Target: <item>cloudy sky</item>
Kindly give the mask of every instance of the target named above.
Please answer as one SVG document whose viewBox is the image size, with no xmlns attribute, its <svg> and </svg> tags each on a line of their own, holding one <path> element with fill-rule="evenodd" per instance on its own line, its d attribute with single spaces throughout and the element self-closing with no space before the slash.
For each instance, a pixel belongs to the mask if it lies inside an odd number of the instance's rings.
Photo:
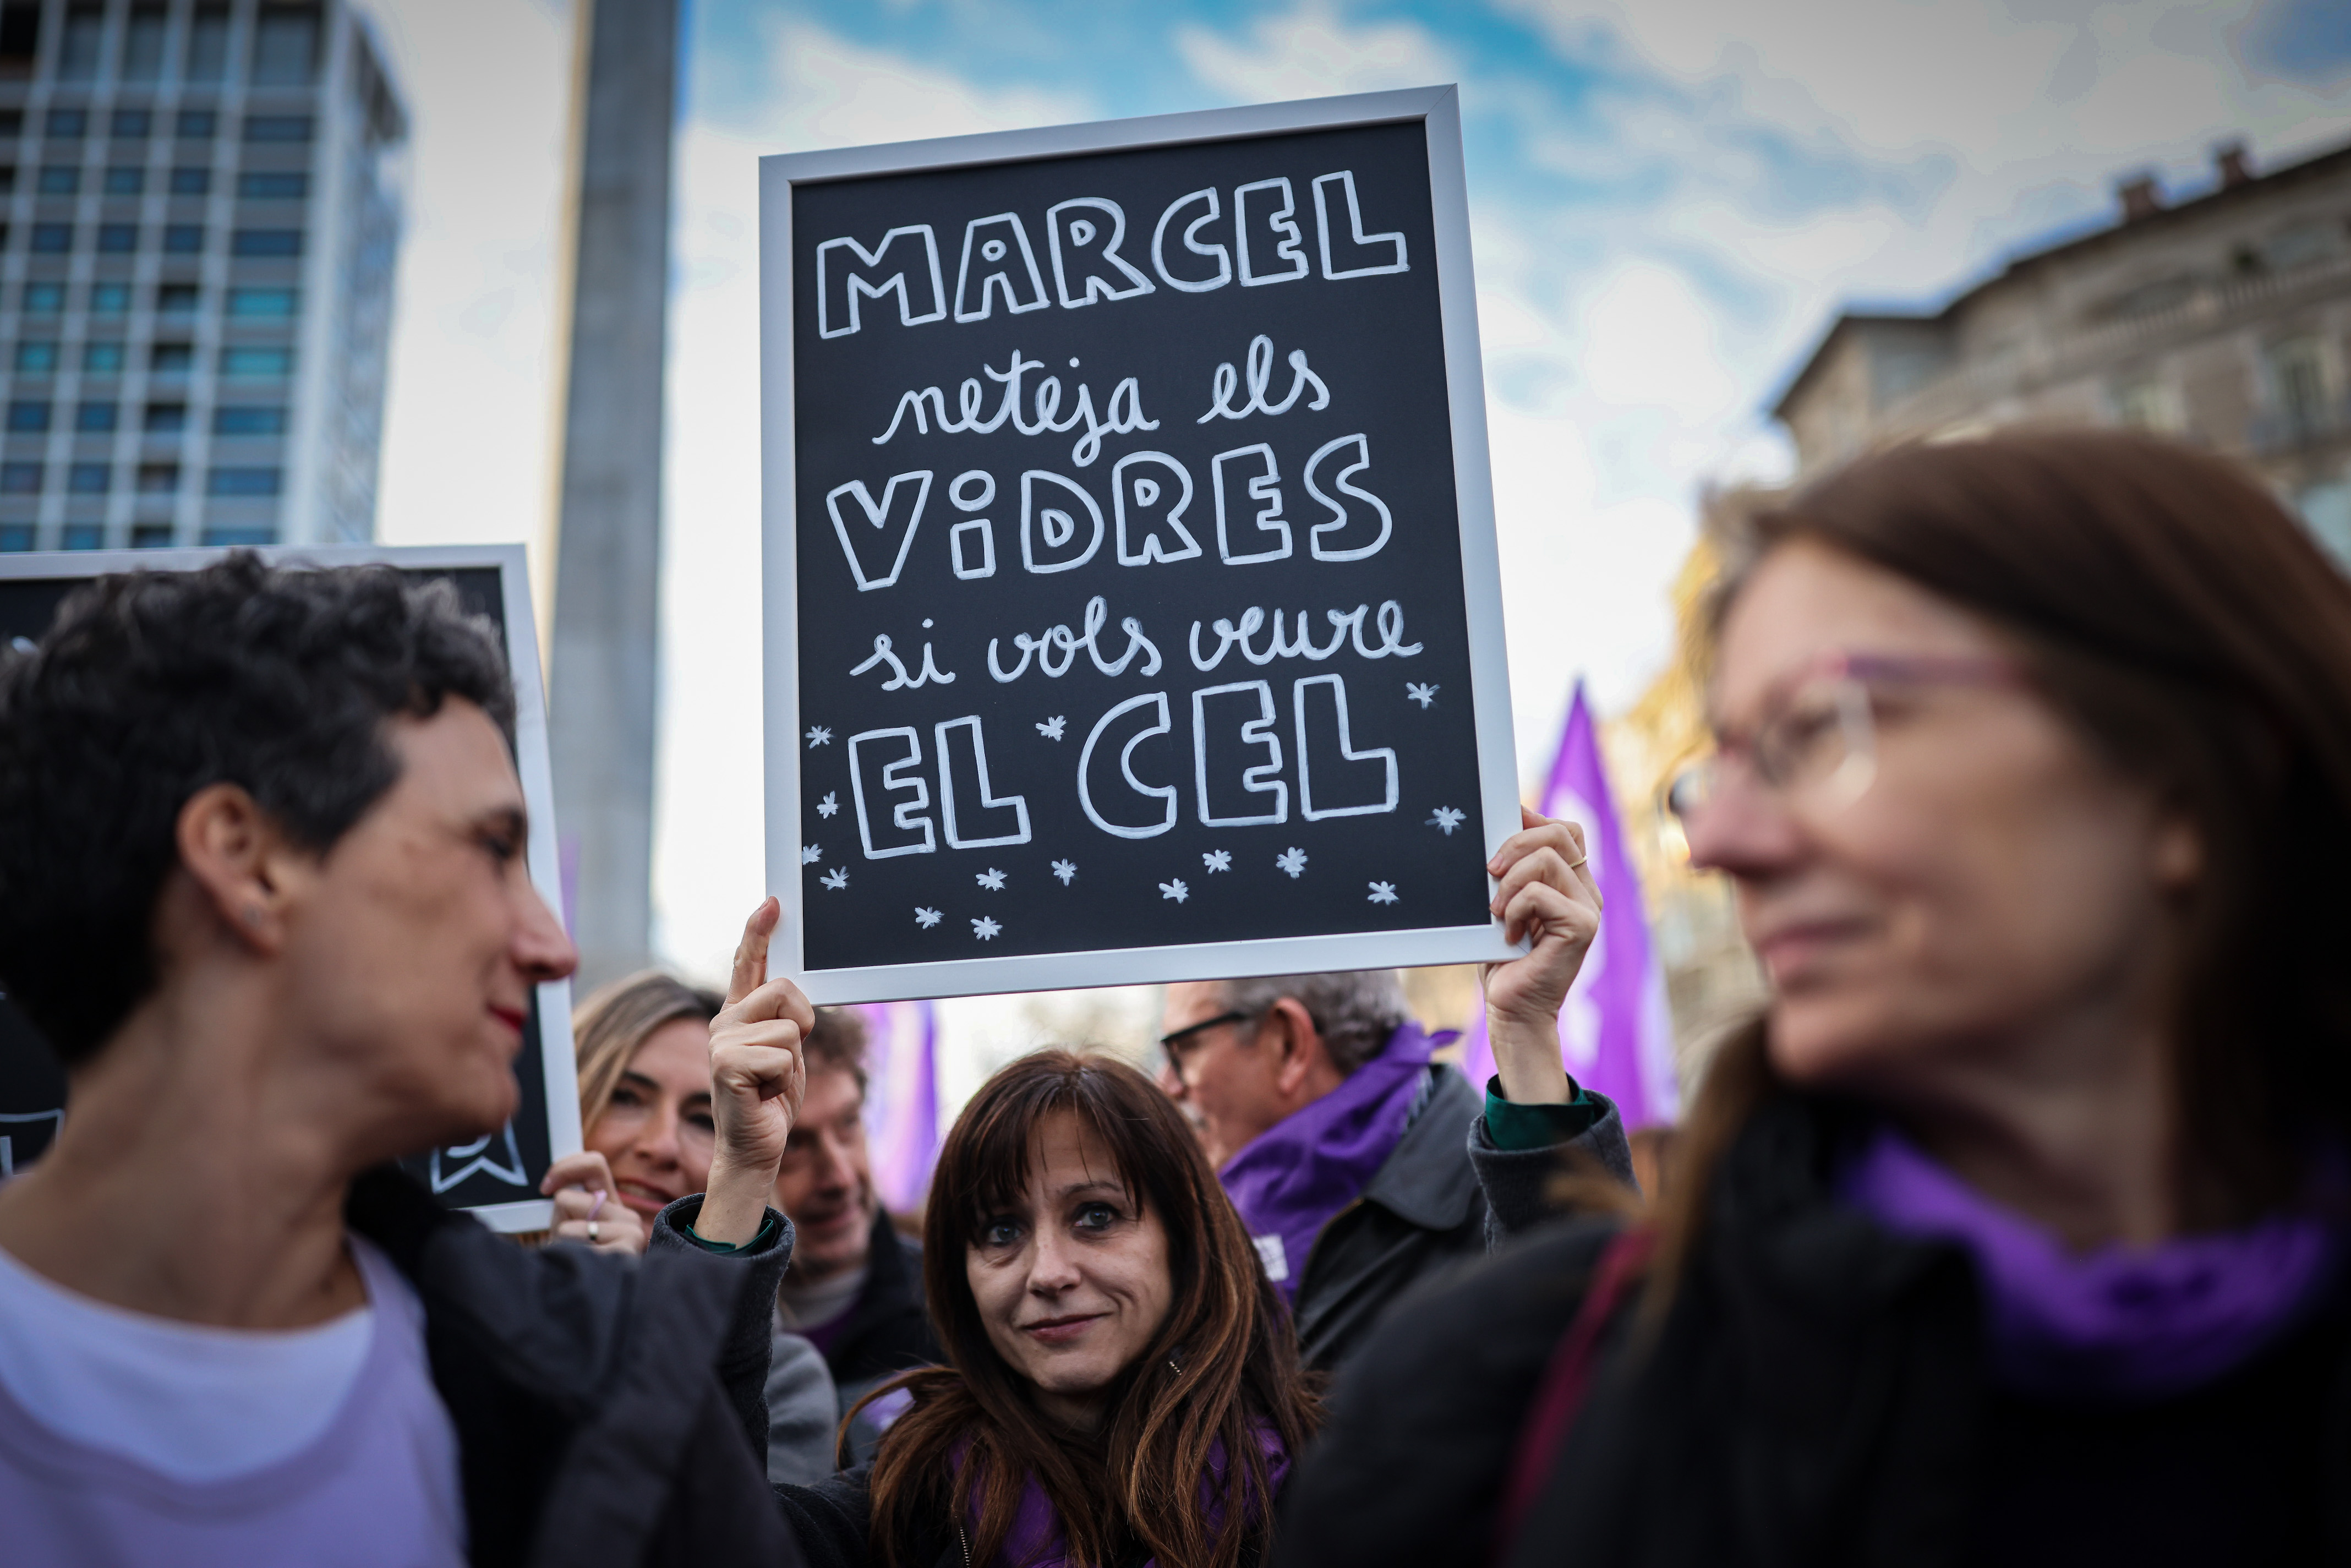
<svg viewBox="0 0 2351 1568">
<path fill-rule="evenodd" d="M 1635 697 L 1667 652 L 1667 582 L 1688 545 L 1701 482 L 1784 473 L 1786 446 L 1761 412 L 1841 303 L 1932 304 L 2013 253 L 2107 221 L 2117 176 L 2151 170 L 2177 194 L 2208 185 L 2211 144 L 2238 136 L 2267 167 L 2351 140 L 2351 8 L 2338 0 L 1424 0 L 1417 4 L 1132 3 L 1128 0 L 686 0 L 669 379 L 664 714 L 656 882 L 662 946 L 691 969 L 716 970 L 760 884 L 755 160 L 764 153 L 1443 82 L 1461 84 L 1520 752 L 1531 770 L 1546 757 L 1579 674 L 1605 709 Z M 559 0 L 377 0 L 414 112 L 410 232 L 402 268 L 380 532 L 389 543 L 538 539 L 549 492 L 555 253 L 570 47 L 569 6 Z"/>
</svg>

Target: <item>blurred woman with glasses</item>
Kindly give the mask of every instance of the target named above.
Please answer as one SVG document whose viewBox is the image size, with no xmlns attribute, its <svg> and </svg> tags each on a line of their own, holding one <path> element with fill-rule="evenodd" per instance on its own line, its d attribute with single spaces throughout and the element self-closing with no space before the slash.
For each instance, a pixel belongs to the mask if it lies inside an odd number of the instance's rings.
<svg viewBox="0 0 2351 1568">
<path fill-rule="evenodd" d="M 2255 480 L 2217 458 L 2138 435 L 2079 432 L 1905 447 L 1859 461 L 1755 521 L 1752 553 L 1720 593 L 1708 702 L 1717 748 L 1670 789 L 1695 864 L 1728 873 L 1771 990 L 1767 1012 L 1713 1060 L 1654 1209 L 1550 1230 L 1392 1319 L 1337 1392 L 1329 1438 L 1292 1484 L 1281 1561 L 1631 1564 L 2321 1562 L 2351 1555 L 2351 1296 L 2343 1265 L 2351 1122 L 2351 585 Z M 1530 858 L 1525 833 L 1503 851 L 1506 882 Z"/>
</svg>

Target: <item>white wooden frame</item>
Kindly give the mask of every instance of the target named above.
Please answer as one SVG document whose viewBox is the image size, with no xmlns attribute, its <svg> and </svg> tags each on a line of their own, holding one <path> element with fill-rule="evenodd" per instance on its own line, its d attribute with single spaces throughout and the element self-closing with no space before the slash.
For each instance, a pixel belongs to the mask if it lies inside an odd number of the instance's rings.
<svg viewBox="0 0 2351 1568">
<path fill-rule="evenodd" d="M 767 880 L 783 909 L 769 970 L 794 977 L 815 1002 L 850 1002 L 1506 959 L 1526 950 L 1504 940 L 1501 923 L 938 961 L 810 971 L 805 963 L 798 737 L 796 453 L 794 449 L 792 195 L 795 185 L 880 174 L 1039 160 L 1081 153 L 1235 140 L 1272 133 L 1419 120 L 1426 137 L 1484 825 L 1489 856 L 1518 826 L 1520 803 L 1457 87 L 1447 86 L 767 157 L 759 160 Z"/>
<path fill-rule="evenodd" d="M 545 695 L 524 547 L 516 544 L 470 547 L 278 546 L 256 551 L 272 563 L 335 567 L 380 563 L 412 571 L 496 569 L 499 572 L 507 659 L 516 689 L 516 761 L 530 819 L 528 859 L 534 885 L 560 919 L 563 910 Z M 569 979 L 540 985 L 537 997 L 550 1157 L 558 1160 L 582 1148 Z M 89 578 L 138 570 L 198 570 L 233 553 L 229 548 L 206 548 L 0 554 L 0 580 Z M 552 1200 L 536 1197 L 465 1210 L 494 1228 L 506 1231 L 544 1230 L 552 1223 Z"/>
</svg>

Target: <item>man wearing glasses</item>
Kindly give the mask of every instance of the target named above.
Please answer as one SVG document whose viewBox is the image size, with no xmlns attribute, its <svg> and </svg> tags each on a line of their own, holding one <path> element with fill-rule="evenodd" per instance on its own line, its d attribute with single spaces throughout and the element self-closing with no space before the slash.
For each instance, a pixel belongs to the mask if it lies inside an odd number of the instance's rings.
<svg viewBox="0 0 2351 1568">
<path fill-rule="evenodd" d="M 1335 1367 L 1363 1341 L 1386 1306 L 1416 1280 L 1487 1246 L 1489 1184 L 1504 1166 L 1530 1166 L 1501 1179 L 1540 1186 L 1566 1145 L 1630 1180 L 1621 1119 L 1604 1098 L 1568 1089 L 1569 1103 L 1543 1107 L 1538 1147 L 1518 1153 L 1491 1136 L 1479 1094 L 1457 1070 L 1430 1059 L 1446 1037 L 1433 1038 L 1408 1017 L 1397 973 L 1384 970 L 1173 984 L 1166 988 L 1160 1083 L 1191 1121 L 1254 1240 L 1269 1277 L 1291 1307 L 1305 1364 L 1319 1370 Z"/>
</svg>

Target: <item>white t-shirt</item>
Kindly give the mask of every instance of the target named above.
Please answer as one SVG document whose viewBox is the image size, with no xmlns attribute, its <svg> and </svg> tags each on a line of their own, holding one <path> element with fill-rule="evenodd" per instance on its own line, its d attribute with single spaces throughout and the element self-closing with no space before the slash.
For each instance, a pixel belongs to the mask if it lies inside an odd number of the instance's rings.
<svg viewBox="0 0 2351 1568">
<path fill-rule="evenodd" d="M 365 1284 L 369 1304 L 321 1326 L 292 1331 L 240 1331 L 183 1322 L 120 1309 L 66 1290 L 0 1250 L 0 1513 L 12 1564 L 315 1564 L 353 1568 L 459 1568 L 465 1557 L 455 1428 L 429 1377 L 422 1304 L 403 1277 L 371 1243 L 353 1236 L 349 1242 Z"/>
</svg>

